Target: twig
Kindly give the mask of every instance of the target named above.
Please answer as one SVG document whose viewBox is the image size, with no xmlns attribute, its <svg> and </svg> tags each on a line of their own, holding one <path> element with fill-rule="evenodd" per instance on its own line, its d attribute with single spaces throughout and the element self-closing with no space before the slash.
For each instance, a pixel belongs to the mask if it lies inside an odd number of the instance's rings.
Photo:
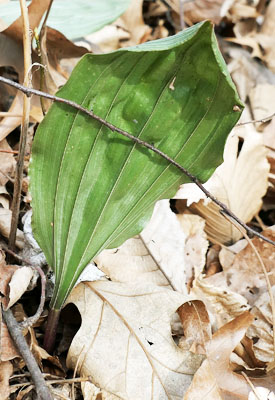
<svg viewBox="0 0 275 400">
<path fill-rule="evenodd" d="M 22 118 L 22 114 L 15 113 L 9 112 L 0 112 L 0 117 L 9 117 Z"/>
<path fill-rule="evenodd" d="M 241 373 L 247 382 L 250 387 L 251 387 L 252 391 L 254 394 L 257 400 L 261 400 L 263 398 L 259 397 L 259 396 L 256 390 L 256 389 L 251 381 L 246 374 L 242 371 Z"/>
<path fill-rule="evenodd" d="M 51 385 L 56 384 L 60 384 L 73 383 L 71 384 L 78 383 L 87 382 L 91 382 L 91 378 L 89 377 L 80 377 L 76 378 L 64 379 L 46 380 L 47 383 Z M 31 385 L 33 383 L 29 382 L 25 382 L 25 383 L 14 384 L 10 386 L 14 388 L 14 389 L 19 388 L 25 386 Z M 11 378 L 15 378 L 17 377 L 13 377 Z"/>
<path fill-rule="evenodd" d="M 0 149 L 0 152 L 3 153 L 13 154 L 17 154 L 20 152 L 16 151 L 8 150 Z"/>
<path fill-rule="evenodd" d="M 241 126 L 249 124 L 262 123 L 270 121 L 275 115 L 275 112 L 269 116 L 268 116 L 264 118 L 256 120 L 258 119 L 256 119 L 244 122 L 239 123 L 235 126 Z"/>
<path fill-rule="evenodd" d="M 41 282 L 41 290 L 40 303 L 36 312 L 34 315 L 21 322 L 19 325 L 20 325 L 21 329 L 31 327 L 37 322 L 41 315 L 43 311 L 45 302 L 46 280 L 45 274 L 40 266 L 33 266 L 31 262 L 30 261 L 26 259 L 21 257 L 11 250 L 1 242 L 1 247 L 8 253 L 19 260 L 20 262 L 25 264 L 28 265 L 35 270 L 37 270 L 40 276 Z"/>
<path fill-rule="evenodd" d="M 186 1 L 182 0 L 179 0 L 179 8 L 180 20 L 181 30 L 184 30 L 185 26 L 184 15 L 184 2 Z"/>
<path fill-rule="evenodd" d="M 267 238 L 248 226 L 242 221 L 223 203 L 210 193 L 196 177 L 166 154 L 152 145 L 125 131 L 108 122 L 91 111 L 86 109 L 80 105 L 70 100 L 62 98 L 34 89 L 26 87 L 1 76 L 0 81 L 16 88 L 28 96 L 35 95 L 44 97 L 56 102 L 66 104 L 84 113 L 110 129 L 111 131 L 116 132 L 128 138 L 136 143 L 149 149 L 168 161 L 168 162 L 176 167 L 181 171 L 194 183 L 203 191 L 208 198 L 209 198 L 222 209 L 224 213 L 233 219 L 249 233 L 256 236 L 269 243 L 275 246 L 275 242 Z"/>
<path fill-rule="evenodd" d="M 11 228 L 9 238 L 9 245 L 12 250 L 14 250 L 15 246 L 20 204 L 21 192 L 23 176 L 24 160 L 27 137 L 29 124 L 30 104 L 30 100 L 28 96 L 24 96 L 23 103 L 23 113 L 19 146 L 19 155 L 16 167 L 16 176 L 14 186 L 12 209 Z M 23 24 L 23 36 L 24 58 L 24 82 L 26 86 L 30 86 L 30 80 L 31 56 L 31 43 L 28 11 L 25 0 L 20 0 L 20 4 Z"/>
<path fill-rule="evenodd" d="M 30 350 L 18 324 L 13 315 L 11 310 L 4 311 L 2 307 L 2 314 L 11 336 L 26 364 L 30 373 L 36 388 L 37 396 L 42 400 L 54 400 L 49 388 L 48 387 L 33 355 Z"/>
<path fill-rule="evenodd" d="M 272 289 L 267 271 L 262 259 L 257 249 L 250 238 L 248 236 L 245 231 L 238 226 L 235 222 L 231 220 L 231 222 L 244 236 L 252 248 L 261 266 L 267 285 L 268 293 L 270 298 L 270 302 L 272 315 L 273 337 L 273 358 L 275 362 L 275 304 L 274 297 L 272 291 Z"/>
</svg>

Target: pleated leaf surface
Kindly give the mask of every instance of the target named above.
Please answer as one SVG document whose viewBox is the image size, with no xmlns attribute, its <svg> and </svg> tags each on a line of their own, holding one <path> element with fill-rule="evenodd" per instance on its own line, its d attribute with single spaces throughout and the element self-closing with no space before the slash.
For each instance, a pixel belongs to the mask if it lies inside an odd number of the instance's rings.
<svg viewBox="0 0 275 400">
<path fill-rule="evenodd" d="M 162 198 L 172 198 L 180 184 L 189 181 L 180 171 L 155 153 L 112 131 L 86 115 L 64 104 L 54 103 L 36 132 L 30 170 L 34 234 L 56 276 L 55 289 L 51 305 L 55 310 L 60 308 L 86 264 L 103 249 L 119 246 L 128 238 L 140 232 L 150 217 L 155 202 Z M 227 135 L 240 117 L 242 106 L 218 48 L 212 25 L 208 22 L 202 22 L 174 36 L 107 54 L 97 55 L 88 54 L 83 57 L 73 71 L 69 80 L 57 95 L 74 101 L 115 125 L 152 144 L 180 163 L 202 181 L 206 181 L 221 162 L 224 145 Z"/>
</svg>

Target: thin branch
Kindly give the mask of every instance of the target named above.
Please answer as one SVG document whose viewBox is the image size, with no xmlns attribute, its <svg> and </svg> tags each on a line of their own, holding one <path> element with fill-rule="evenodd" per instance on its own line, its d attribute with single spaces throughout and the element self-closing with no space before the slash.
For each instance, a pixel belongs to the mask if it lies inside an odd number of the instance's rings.
<svg viewBox="0 0 275 400">
<path fill-rule="evenodd" d="M 82 112 L 109 128 L 111 131 L 116 132 L 128 138 L 136 143 L 149 149 L 168 161 L 168 162 L 176 167 L 182 172 L 205 193 L 205 195 L 209 198 L 223 210 L 223 212 L 234 220 L 250 234 L 254 235 L 275 246 L 275 242 L 267 238 L 248 226 L 242 221 L 223 203 L 210 193 L 196 177 L 166 154 L 152 145 L 117 127 L 103 119 L 97 115 L 78 104 L 72 101 L 49 94 L 35 89 L 31 89 L 3 77 L 0 77 L 0 81 L 16 88 L 28 96 L 35 95 L 44 97 L 50 100 L 68 105 Z"/>
<path fill-rule="evenodd" d="M 45 381 L 41 372 L 33 355 L 30 350 L 18 324 L 13 315 L 11 310 L 4 311 L 2 307 L 2 314 L 5 322 L 8 328 L 10 334 L 16 346 L 23 358 L 27 366 L 32 378 L 35 385 L 37 394 L 39 399 L 44 400 L 53 400 L 53 397 Z"/>
<path fill-rule="evenodd" d="M 24 159 L 29 125 L 30 103 L 28 96 L 25 96 L 23 100 L 23 113 L 19 146 L 19 155 L 16 167 L 16 176 L 14 186 L 12 209 L 11 228 L 9 238 L 9 245 L 12 250 L 14 250 L 15 246 L 20 204 L 22 183 L 23 177 Z M 31 52 L 31 44 L 29 20 L 28 15 L 28 11 L 25 0 L 20 0 L 20 4 L 23 24 L 23 36 L 24 58 L 24 82 L 26 86 L 30 86 Z"/>
<path fill-rule="evenodd" d="M 37 322 L 41 315 L 44 309 L 45 300 L 46 284 L 46 278 L 44 272 L 40 266 L 33 266 L 31 262 L 28 260 L 20 256 L 11 250 L 2 242 L 1 243 L 1 247 L 8 253 L 20 261 L 20 262 L 30 266 L 32 269 L 37 270 L 40 276 L 41 282 L 41 290 L 40 303 L 35 314 L 32 316 L 23 321 L 19 324 L 21 328 L 21 329 L 31 327 Z"/>
<path fill-rule="evenodd" d="M 256 120 L 258 119 L 256 119 L 244 122 L 239 123 L 235 126 L 241 126 L 249 124 L 262 123 L 268 122 L 269 121 L 275 116 L 275 112 L 269 116 L 268 116 L 264 118 Z"/>
</svg>

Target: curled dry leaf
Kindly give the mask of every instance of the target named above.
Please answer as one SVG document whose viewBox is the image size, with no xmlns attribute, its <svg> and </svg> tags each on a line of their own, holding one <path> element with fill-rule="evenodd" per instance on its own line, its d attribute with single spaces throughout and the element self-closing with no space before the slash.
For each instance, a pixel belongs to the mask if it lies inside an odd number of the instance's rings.
<svg viewBox="0 0 275 400">
<path fill-rule="evenodd" d="M 261 266 L 253 248 L 248 243 L 239 253 L 234 256 L 234 259 L 231 265 L 223 264 L 224 269 L 223 273 L 229 289 L 243 296 L 248 300 L 250 305 L 253 305 L 260 295 L 267 290 L 266 287 L 266 280 Z M 275 257 L 274 246 L 265 242 L 261 239 L 255 237 L 252 241 L 258 252 L 263 262 L 268 273 L 271 285 L 275 285 Z M 275 240 L 275 226 L 262 231 L 262 234 L 271 240 Z"/>
<path fill-rule="evenodd" d="M 34 272 L 32 268 L 24 266 L 17 269 L 16 270 L 13 274 L 11 279 L 9 283 L 10 290 L 9 291 L 9 299 L 8 303 L 5 308 L 7 309 L 9 308 L 17 302 L 17 300 L 21 298 L 21 297 L 27 289 L 28 286 L 30 282 L 33 277 Z"/>
<path fill-rule="evenodd" d="M 95 261 L 100 269 L 114 281 L 123 282 L 151 283 L 160 286 L 167 286 L 171 283 L 174 288 L 182 293 L 186 293 L 185 262 L 185 254 L 184 245 L 186 237 L 183 232 L 175 214 L 171 211 L 168 200 L 160 200 L 156 205 L 151 220 L 140 235 L 126 241 L 123 245 L 116 249 L 109 250 L 105 250 L 96 257 Z"/>
<path fill-rule="evenodd" d="M 189 374 L 193 374 L 201 363 L 201 356 L 180 349 L 172 340 L 170 321 L 171 315 L 185 302 L 192 298 L 170 290 L 147 284 L 124 284 L 112 282 L 95 282 L 86 284 L 80 283 L 71 293 L 68 302 L 73 302 L 79 310 L 82 317 L 82 325 L 74 338 L 69 351 L 67 361 L 68 367 L 74 369 L 79 358 L 78 373 L 82 376 L 91 376 L 93 381 L 101 388 L 124 399 L 138 400 L 161 399 L 177 400 L 181 397 L 188 387 L 192 378 Z"/>
<path fill-rule="evenodd" d="M 195 0 L 191 2 L 187 2 L 184 5 L 184 19 L 188 25 L 192 25 L 203 20 L 208 19 L 212 21 L 218 25 L 222 18 L 222 14 L 221 10 L 224 0 Z"/>
<path fill-rule="evenodd" d="M 207 349 L 208 343 L 211 339 L 212 336 L 211 327 L 209 316 L 205 306 L 203 302 L 199 300 L 192 300 L 192 301 L 184 303 L 177 311 L 180 317 L 184 332 L 184 336 L 180 338 L 179 346 L 183 349 L 187 349 L 196 354 L 207 354 Z"/>
<path fill-rule="evenodd" d="M 1 400 L 5 400 L 9 398 L 10 393 L 9 384 L 9 379 L 12 374 L 13 370 L 13 366 L 12 366 L 11 362 L 7 361 L 3 362 L 0 362 L 0 396 Z"/>
<path fill-rule="evenodd" d="M 6 184 L 9 179 L 9 177 L 14 175 L 15 165 L 14 155 L 10 153 L 2 152 L 0 151 L 0 184 L 1 186 Z M 9 145 L 6 139 L 5 139 L 0 142 L 0 150 L 8 151 L 11 151 L 12 149 Z M 2 125 L 2 120 L 0 125 L 1 127 Z"/>
<path fill-rule="evenodd" d="M 218 273 L 203 280 L 202 276 L 197 277 L 193 283 L 191 294 L 202 300 L 206 305 L 208 311 L 215 317 L 216 324 L 218 328 L 242 313 L 249 308 L 246 299 L 238 293 L 228 290 L 224 276 Z"/>
<path fill-rule="evenodd" d="M 0 232 L 4 237 L 9 238 L 11 222 L 12 213 L 11 210 L 3 209 L 5 208 L 0 208 Z M 16 246 L 21 250 L 24 246 L 24 235 L 22 231 L 18 229 L 17 228 L 16 241 Z"/>
<path fill-rule="evenodd" d="M 151 32 L 151 28 L 147 25 L 144 24 L 143 16 L 142 14 L 143 0 L 132 0 L 130 5 L 126 11 L 115 23 L 116 25 L 120 26 L 128 32 L 130 33 L 130 40 L 124 43 L 123 46 L 131 46 L 139 44 L 147 41 Z"/>
<path fill-rule="evenodd" d="M 187 214 L 177 215 L 177 218 L 183 230 L 186 235 L 186 239 L 184 251 L 184 259 L 186 278 L 188 288 L 191 284 L 193 279 L 201 274 L 204 268 L 206 260 L 206 255 L 209 243 L 208 244 L 207 236 L 204 230 L 205 226 L 205 220 L 197 215 Z"/>
<path fill-rule="evenodd" d="M 270 166 L 266 158 L 267 152 L 263 144 L 262 138 L 253 127 L 249 126 L 235 128 L 235 134 L 230 136 L 226 143 L 224 154 L 224 162 L 215 172 L 205 186 L 213 195 L 229 207 L 231 211 L 241 219 L 245 223 L 249 222 L 257 213 L 261 207 L 262 203 L 262 198 L 266 192 L 268 184 L 268 174 Z M 182 187 L 174 197 L 178 199 L 187 199 L 188 211 L 201 216 L 206 220 L 205 230 L 210 241 L 221 243 L 228 243 L 237 241 L 243 234 L 221 215 L 219 207 L 211 201 L 205 200 L 205 197 L 194 184 L 187 184 Z M 237 133 L 244 139 L 241 150 L 238 154 L 238 147 L 241 143 Z M 187 210 L 183 201 L 181 211 Z"/>
<path fill-rule="evenodd" d="M 263 293 L 257 301 L 251 311 L 256 318 L 253 323 L 248 329 L 247 336 L 252 339 L 254 344 L 253 346 L 256 357 L 260 360 L 266 362 L 270 362 L 274 361 L 273 334 L 273 321 L 271 308 L 270 303 L 270 298 L 268 293 Z M 273 296 L 275 296 L 275 286 L 272 287 Z"/>
<path fill-rule="evenodd" d="M 199 399 L 216 400 L 224 399 L 224 393 L 231 395 L 230 399 L 246 400 L 251 389 L 244 377 L 233 372 L 230 368 L 230 356 L 234 349 L 244 336 L 247 329 L 253 320 L 253 316 L 247 311 L 235 318 L 235 319 L 223 326 L 214 334 L 208 346 L 207 358 L 202 364 L 196 373 L 189 389 L 184 397 L 184 400 L 195 400 Z"/>
</svg>

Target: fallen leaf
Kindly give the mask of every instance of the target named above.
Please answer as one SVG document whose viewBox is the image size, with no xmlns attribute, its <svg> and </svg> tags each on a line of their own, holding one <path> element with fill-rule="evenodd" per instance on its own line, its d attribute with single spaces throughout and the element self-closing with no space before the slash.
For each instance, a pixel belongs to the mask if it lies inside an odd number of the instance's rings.
<svg viewBox="0 0 275 400">
<path fill-rule="evenodd" d="M 206 258 L 206 253 L 209 245 L 205 231 L 205 220 L 197 215 L 191 215 L 187 214 L 179 215 L 178 213 L 177 218 L 182 228 L 186 235 L 186 239 L 184 251 L 184 262 L 185 266 L 186 280 L 188 287 L 191 285 L 193 279 L 201 274 L 205 266 Z"/>
<path fill-rule="evenodd" d="M 221 8 L 225 0 L 196 0 L 191 2 L 187 2 L 183 5 L 184 9 L 184 19 L 188 25 L 192 25 L 195 23 L 208 19 L 212 21 L 216 24 L 219 24 L 222 18 L 221 12 Z"/>
<path fill-rule="evenodd" d="M 4 237 L 9 238 L 11 222 L 12 213 L 11 210 L 3 209 L 5 208 L 0 208 L 0 232 Z M 18 229 L 17 228 L 16 241 L 16 246 L 21 249 L 24 247 L 24 235 L 22 231 Z"/>
<path fill-rule="evenodd" d="M 10 392 L 9 385 L 9 379 L 11 376 L 13 372 L 13 367 L 11 363 L 12 362 L 6 361 L 2 362 L 0 362 L 0 396 L 1 400 L 4 400 L 9 399 Z"/>
<path fill-rule="evenodd" d="M 274 359 L 273 327 L 273 321 L 269 294 L 265 291 L 258 299 L 255 303 L 253 309 L 252 307 L 251 313 L 256 317 L 254 321 L 247 331 L 247 336 L 253 340 L 253 347 L 256 357 L 260 360 L 264 362 L 272 362 Z M 272 288 L 273 298 L 275 295 L 275 285 Z"/>
<path fill-rule="evenodd" d="M 212 314 L 215 319 L 215 324 L 219 327 L 242 313 L 249 308 L 246 298 L 228 288 L 226 282 L 225 277 L 221 272 L 214 275 L 204 279 L 200 276 L 194 280 L 191 294 L 202 300 L 206 306 L 208 311 Z"/>
<path fill-rule="evenodd" d="M 211 326 L 209 316 L 205 306 L 203 302 L 199 300 L 194 300 L 185 303 L 179 307 L 178 311 L 183 328 L 184 336 L 180 338 L 179 345 L 182 349 L 187 349 L 192 352 L 196 354 L 206 354 L 208 344 L 212 337 Z"/>
<path fill-rule="evenodd" d="M 118 248 L 110 250 L 105 250 L 96 257 L 95 261 L 100 269 L 114 281 L 123 282 L 151 283 L 161 286 L 167 286 L 170 284 L 177 290 L 183 293 L 187 293 L 185 282 L 186 282 L 185 271 L 185 251 L 184 249 L 186 237 L 181 228 L 175 214 L 171 211 L 168 200 L 160 200 L 156 205 L 150 221 L 140 235 L 126 241 L 123 245 Z"/>
<path fill-rule="evenodd" d="M 20 357 L 20 354 L 15 346 L 13 341 L 11 338 L 6 325 L 2 320 L 2 313 L 0 313 L 0 362 L 4 362 L 7 361 L 12 360 L 15 358 Z"/>
<path fill-rule="evenodd" d="M 220 328 L 213 336 L 208 346 L 207 358 L 202 364 L 196 373 L 189 389 L 184 397 L 184 400 L 195 400 L 199 399 L 216 400 L 224 399 L 224 394 L 229 394 L 233 396 L 229 399 L 237 399 L 246 400 L 251 389 L 244 377 L 233 372 L 230 368 L 230 355 L 241 340 L 250 324 L 253 322 L 253 316 L 247 311 L 240 315 L 230 322 Z"/>
<path fill-rule="evenodd" d="M 119 397 L 133 400 L 166 399 L 179 399 L 188 387 L 192 378 L 191 374 L 195 372 L 201 361 L 201 356 L 182 350 L 174 343 L 171 334 L 170 318 L 180 305 L 192 298 L 170 290 L 147 284 L 124 284 L 112 282 L 94 282 L 86 284 L 80 283 L 71 293 L 68 302 L 73 302 L 78 308 L 82 318 L 82 325 L 73 340 L 67 358 L 68 367 L 74 369 L 79 359 L 77 371 L 82 376 L 91 376 L 93 382 L 97 383 L 99 387 Z"/>
<path fill-rule="evenodd" d="M 15 270 L 9 283 L 10 290 L 9 291 L 9 300 L 7 306 L 4 308 L 8 309 L 18 301 L 27 289 L 28 286 L 34 274 L 33 269 L 30 267 L 23 266 Z"/>
<path fill-rule="evenodd" d="M 253 248 L 248 243 L 245 248 L 235 255 L 234 260 L 231 266 L 224 265 L 224 269 L 225 279 L 228 283 L 229 289 L 243 296 L 248 300 L 250 305 L 253 305 L 260 295 L 267 290 L 266 283 L 262 268 Z M 252 241 L 258 252 L 263 262 L 268 273 L 271 285 L 275 285 L 275 258 L 274 247 L 270 244 L 263 241 L 262 239 L 255 237 Z M 262 234 L 271 240 L 275 240 L 275 228 L 274 226 L 262 231 Z"/>
<path fill-rule="evenodd" d="M 143 18 L 142 12 L 143 0 L 132 0 L 129 7 L 123 15 L 116 21 L 116 25 L 120 26 L 130 33 L 130 40 L 124 43 L 123 42 L 123 47 L 136 45 L 147 41 L 151 32 L 151 28 L 147 25 L 145 25 Z"/>
<path fill-rule="evenodd" d="M 257 133 L 253 127 L 244 126 L 238 127 L 236 132 L 244 139 L 241 150 L 238 155 L 238 146 L 240 143 L 240 138 L 236 133 L 228 138 L 225 148 L 224 155 L 224 163 L 218 167 L 208 182 L 204 185 L 212 194 L 226 205 L 237 216 L 245 223 L 249 222 L 257 213 L 260 209 L 262 204 L 262 198 L 266 192 L 268 184 L 268 174 L 270 166 L 266 158 L 267 151 L 265 149 L 261 135 Z M 221 215 L 220 209 L 215 203 L 210 200 L 201 200 L 207 198 L 195 184 L 185 184 L 178 192 L 175 197 L 177 199 L 187 199 L 188 211 L 201 216 L 206 220 L 205 231 L 210 241 L 221 243 L 231 243 L 237 241 L 243 234 Z M 181 212 L 186 210 L 185 203 L 182 203 L 182 208 Z"/>
<path fill-rule="evenodd" d="M 1 150 L 10 151 L 12 150 L 7 141 L 5 139 L 0 142 L 0 185 L 3 186 L 7 183 L 10 178 L 14 176 L 15 166 L 15 162 L 14 155 L 9 153 L 3 152 L 1 152 Z M 1 121 L 0 125 L 0 127 L 2 123 Z"/>
</svg>

